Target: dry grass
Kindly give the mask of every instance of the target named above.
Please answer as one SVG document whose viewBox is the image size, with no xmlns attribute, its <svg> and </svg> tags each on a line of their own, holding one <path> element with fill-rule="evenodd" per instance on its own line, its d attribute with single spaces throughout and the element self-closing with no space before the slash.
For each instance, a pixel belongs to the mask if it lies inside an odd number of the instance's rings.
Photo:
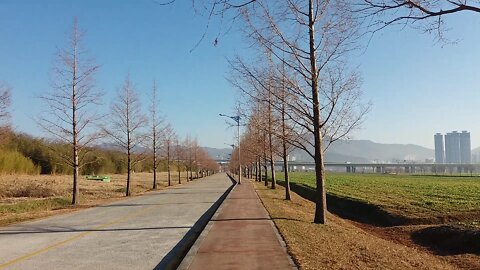
<svg viewBox="0 0 480 270">
<path fill-rule="evenodd" d="M 293 193 L 291 202 L 284 200 L 284 190 L 281 186 L 275 190 L 268 189 L 257 183 L 256 188 L 259 195 L 287 244 L 288 249 L 301 269 L 456 269 L 456 267 L 439 257 L 418 249 L 389 241 L 367 232 L 355 226 L 351 223 L 336 216 L 328 214 L 328 225 L 318 225 L 312 223 L 314 212 L 314 204 Z"/>
<path fill-rule="evenodd" d="M 90 181 L 81 176 L 80 184 L 80 206 L 74 208 L 70 206 L 72 185 L 72 177 L 67 175 L 0 175 L 0 225 L 4 225 L 13 223 L 47 216 L 58 213 L 71 211 L 103 203 L 124 197 L 126 184 L 126 175 L 111 175 L 111 182 Z M 143 193 L 152 189 L 153 181 L 153 173 L 136 173 L 132 175 L 131 190 L 133 195 L 138 195 Z M 167 175 L 165 172 L 157 173 L 158 181 L 158 190 L 167 187 Z M 178 185 L 178 177 L 177 173 L 172 173 L 172 185 Z M 186 181 L 186 173 L 181 174 L 182 183 Z"/>
</svg>

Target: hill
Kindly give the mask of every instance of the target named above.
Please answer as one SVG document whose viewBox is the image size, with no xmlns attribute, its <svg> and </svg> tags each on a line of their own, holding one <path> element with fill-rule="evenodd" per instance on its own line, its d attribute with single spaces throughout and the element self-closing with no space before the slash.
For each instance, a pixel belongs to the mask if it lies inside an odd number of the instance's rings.
<svg viewBox="0 0 480 270">
<path fill-rule="evenodd" d="M 419 161 L 423 162 L 434 157 L 434 150 L 413 144 L 386 144 L 378 143 L 368 140 L 342 140 L 334 143 L 326 150 L 325 157 L 325 162 L 375 162 L 392 162 L 408 160 L 409 161 Z M 217 148 L 203 147 L 214 159 L 228 159 L 231 152 L 231 148 Z M 290 155 L 291 158 L 297 161 L 313 161 L 313 159 L 305 152 L 299 149 L 295 149 Z M 478 150 L 480 153 L 480 148 Z"/>
</svg>

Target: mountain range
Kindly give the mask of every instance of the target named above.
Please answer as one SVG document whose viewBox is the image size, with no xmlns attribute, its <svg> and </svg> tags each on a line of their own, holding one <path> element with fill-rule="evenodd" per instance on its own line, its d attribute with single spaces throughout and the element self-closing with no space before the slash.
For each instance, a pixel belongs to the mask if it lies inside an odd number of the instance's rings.
<svg viewBox="0 0 480 270">
<path fill-rule="evenodd" d="M 386 144 L 378 143 L 368 140 L 342 140 L 334 143 L 325 151 L 325 162 L 395 162 L 407 160 L 410 161 L 418 161 L 425 162 L 426 159 L 433 159 L 435 150 L 413 144 Z M 203 147 L 214 159 L 227 159 L 231 152 L 231 148 L 217 148 Z M 291 159 L 302 162 L 314 161 L 305 151 L 298 149 L 294 149 L 290 154 Z M 480 152 L 480 148 L 475 148 L 472 152 L 476 151 Z"/>
</svg>

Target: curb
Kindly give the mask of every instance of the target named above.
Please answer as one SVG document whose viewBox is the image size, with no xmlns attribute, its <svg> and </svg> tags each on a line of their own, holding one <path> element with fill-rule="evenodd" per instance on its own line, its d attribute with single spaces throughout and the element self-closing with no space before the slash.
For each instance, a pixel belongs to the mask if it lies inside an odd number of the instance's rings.
<svg viewBox="0 0 480 270">
<path fill-rule="evenodd" d="M 293 259 L 292 255 L 289 251 L 287 247 L 287 245 L 283 237 L 280 233 L 270 214 L 265 206 L 263 201 L 258 194 L 257 190 L 254 186 L 255 193 L 257 197 L 260 201 L 265 210 L 270 218 L 270 224 L 282 248 L 286 253 L 288 255 L 288 259 L 291 265 L 292 269 L 298 270 L 299 268 L 298 266 Z"/>
<path fill-rule="evenodd" d="M 179 265 L 177 269 L 180 270 L 187 270 L 193 261 L 203 241 L 206 237 L 211 229 L 214 223 L 214 222 L 210 221 L 217 218 L 223 208 L 223 203 L 216 211 L 212 217 L 209 221 L 205 228 L 193 245 L 190 250 L 186 255 L 180 265 Z M 227 174 L 233 184 L 232 189 L 236 186 L 236 182 L 233 177 L 228 174 Z"/>
<path fill-rule="evenodd" d="M 200 243 L 205 237 L 212 225 L 208 226 L 211 222 L 210 221 L 220 207 L 227 196 L 236 185 L 236 183 L 228 173 L 227 175 L 232 182 L 232 184 L 224 193 L 197 221 L 193 226 L 176 245 L 160 262 L 153 270 L 167 270 L 182 269 L 183 261 L 187 262 L 189 258 L 191 259 L 186 267 L 190 264 L 199 247 Z M 197 247 L 197 242 L 199 242 Z"/>
</svg>

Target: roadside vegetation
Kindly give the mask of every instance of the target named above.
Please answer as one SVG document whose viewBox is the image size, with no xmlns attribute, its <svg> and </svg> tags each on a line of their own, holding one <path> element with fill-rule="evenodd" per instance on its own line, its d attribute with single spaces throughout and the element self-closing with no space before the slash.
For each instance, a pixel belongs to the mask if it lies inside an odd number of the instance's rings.
<svg viewBox="0 0 480 270">
<path fill-rule="evenodd" d="M 71 193 L 72 185 L 70 175 L 17 175 L 4 175 L 0 176 L 0 225 L 4 225 L 12 223 L 51 215 L 67 211 L 93 206 L 124 197 L 125 191 L 125 174 L 115 174 L 111 175 L 111 182 L 91 181 L 80 179 L 79 186 L 82 195 L 80 199 L 80 207 L 71 207 Z M 131 191 L 133 195 L 140 195 L 152 189 L 151 180 L 153 173 L 134 173 L 132 176 L 132 182 Z M 158 181 L 157 189 L 165 189 L 168 185 L 168 176 L 166 172 L 157 173 Z M 187 175 L 186 171 L 181 173 L 181 181 L 186 181 Z M 173 186 L 179 182 L 173 181 Z"/>
<path fill-rule="evenodd" d="M 282 186 L 272 190 L 261 183 L 255 182 L 257 192 L 287 245 L 287 249 L 301 269 L 457 269 L 457 267 L 441 257 L 422 251 L 415 247 L 410 247 L 384 239 L 360 228 L 348 221 L 331 214 L 327 214 L 328 225 L 320 226 L 311 222 L 315 211 L 315 204 L 299 196 L 295 193 L 291 192 L 291 201 L 284 199 L 285 190 Z"/>
<path fill-rule="evenodd" d="M 328 173 L 326 182 L 329 217 L 329 227 L 340 223 L 359 232 L 356 241 L 368 241 L 361 238 L 365 233 L 372 239 L 380 238 L 391 243 L 415 249 L 419 254 L 423 252 L 447 262 L 461 269 L 480 269 L 480 195 L 480 177 L 453 176 L 364 174 Z M 265 189 L 258 192 L 272 216 L 277 215 L 274 208 L 280 206 L 285 215 L 302 211 L 313 211 L 315 177 L 314 173 L 290 172 L 290 186 L 296 197 L 291 202 L 281 200 L 283 191 Z M 337 231 L 337 236 L 331 235 L 332 241 L 340 237 L 346 246 L 336 246 L 337 250 L 349 247 L 360 248 L 344 237 L 346 233 Z M 289 236 L 289 232 L 282 232 L 280 223 L 287 222 L 283 217 L 275 222 L 286 239 L 292 237 L 296 239 L 301 236 Z M 385 269 L 407 269 L 401 263 L 379 267 Z M 308 229 L 331 233 L 330 229 L 313 227 Z M 272 208 L 265 198 L 271 198 L 277 206 Z M 298 244 L 301 250 L 299 254 L 305 251 L 302 245 L 310 245 L 306 242 Z M 290 224 L 283 230 L 292 231 L 294 225 Z M 278 180 L 281 185 L 285 185 L 281 175 Z M 380 254 L 381 261 L 387 255 Z M 299 229 L 300 235 L 306 229 Z"/>
</svg>

